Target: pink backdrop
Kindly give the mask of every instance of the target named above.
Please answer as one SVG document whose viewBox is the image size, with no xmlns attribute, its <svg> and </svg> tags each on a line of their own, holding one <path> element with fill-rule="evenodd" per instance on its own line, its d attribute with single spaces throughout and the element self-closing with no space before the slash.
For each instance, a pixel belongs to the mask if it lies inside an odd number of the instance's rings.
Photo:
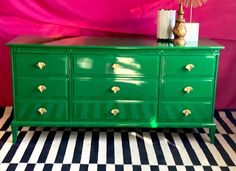
<svg viewBox="0 0 236 171">
<path fill-rule="evenodd" d="M 1 0 L 0 9 L 0 99 L 0 106 L 12 105 L 10 57 L 9 50 L 4 44 L 11 39 L 21 34 L 26 34 L 49 35 L 55 36 L 62 35 L 92 35 L 103 36 L 116 35 L 120 36 L 128 34 L 156 35 L 156 17 L 157 9 L 165 8 L 166 9 L 177 9 L 178 6 L 175 0 L 121 0 L 117 1 L 107 0 L 72 0 L 68 1 L 58 0 L 43 0 L 39 1 L 27 0 Z M 236 25 L 236 5 L 235 0 L 229 0 L 225 1 L 219 0 L 209 0 L 204 6 L 193 10 L 193 20 L 200 23 L 200 37 L 205 37 L 212 38 L 226 47 L 222 52 L 220 61 L 216 103 L 216 108 L 236 108 L 236 83 L 235 79 L 236 71 L 236 33 L 235 29 Z M 187 21 L 189 14 L 189 9 L 185 9 L 185 17 Z"/>
</svg>

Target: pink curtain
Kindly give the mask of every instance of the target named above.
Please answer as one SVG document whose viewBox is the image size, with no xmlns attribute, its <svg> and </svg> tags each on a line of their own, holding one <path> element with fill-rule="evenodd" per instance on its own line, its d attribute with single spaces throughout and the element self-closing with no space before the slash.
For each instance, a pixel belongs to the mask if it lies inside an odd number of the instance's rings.
<svg viewBox="0 0 236 171">
<path fill-rule="evenodd" d="M 21 34 L 31 34 L 57 36 L 62 35 L 72 35 L 76 36 L 85 35 L 108 36 L 113 35 L 120 36 L 124 36 L 128 34 L 156 35 L 156 14 L 158 9 L 177 9 L 178 5 L 176 1 L 170 0 L 120 0 L 118 1 L 104 0 L 97 1 L 93 0 L 72 0 L 68 1 L 58 0 L 43 0 L 39 1 L 33 0 L 1 0 L 0 9 L 0 54 L 1 58 L 0 63 L 0 106 L 12 105 L 11 88 L 11 75 L 9 50 L 4 44 L 11 39 Z M 203 6 L 193 10 L 193 20 L 200 23 L 200 37 L 206 37 L 215 39 L 227 48 L 222 52 L 219 70 L 219 74 L 216 105 L 217 108 L 236 108 L 236 95 L 234 79 L 236 72 L 235 62 L 236 52 L 236 31 L 234 31 L 236 26 L 236 21 L 234 17 L 236 16 L 236 3 L 232 0 L 223 1 L 219 0 L 210 0 Z M 185 18 L 188 22 L 189 13 L 189 9 L 185 9 Z"/>
</svg>

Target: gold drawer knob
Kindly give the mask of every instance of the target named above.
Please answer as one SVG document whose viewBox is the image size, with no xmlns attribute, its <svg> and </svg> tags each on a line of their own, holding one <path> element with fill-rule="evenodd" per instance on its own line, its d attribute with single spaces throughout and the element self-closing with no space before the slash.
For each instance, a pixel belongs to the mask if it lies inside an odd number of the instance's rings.
<svg viewBox="0 0 236 171">
<path fill-rule="evenodd" d="M 115 63 L 115 64 L 112 65 L 112 67 L 115 71 L 116 70 L 121 68 L 120 64 Z"/>
<path fill-rule="evenodd" d="M 46 68 L 46 64 L 43 62 L 38 62 L 36 65 L 38 68 L 42 70 L 45 66 Z"/>
<path fill-rule="evenodd" d="M 185 67 L 186 70 L 191 71 L 193 68 L 194 70 L 194 65 L 192 64 L 187 64 Z"/>
<path fill-rule="evenodd" d="M 185 109 L 181 112 L 186 116 L 187 116 L 191 114 L 191 110 L 187 109 Z"/>
<path fill-rule="evenodd" d="M 40 85 L 36 88 L 41 92 L 42 92 L 46 90 L 46 86 L 42 85 Z"/>
<path fill-rule="evenodd" d="M 184 91 L 187 93 L 191 93 L 189 92 L 193 91 L 193 88 L 190 86 L 188 86 L 184 88 Z"/>
<path fill-rule="evenodd" d="M 120 89 L 118 86 L 114 86 L 110 89 L 115 93 L 116 93 L 121 90 Z"/>
<path fill-rule="evenodd" d="M 120 111 L 117 109 L 112 109 L 111 112 L 115 117 Z"/>
<path fill-rule="evenodd" d="M 38 112 L 42 115 L 48 111 L 44 108 L 40 108 L 39 107 Z"/>
</svg>

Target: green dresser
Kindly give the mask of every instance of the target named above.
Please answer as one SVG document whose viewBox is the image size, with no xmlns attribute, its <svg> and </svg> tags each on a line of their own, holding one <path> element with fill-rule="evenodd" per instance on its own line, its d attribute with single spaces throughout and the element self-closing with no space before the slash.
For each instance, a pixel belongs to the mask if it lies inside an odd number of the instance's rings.
<svg viewBox="0 0 236 171">
<path fill-rule="evenodd" d="M 51 38 L 35 36 L 20 36 L 8 43 L 11 49 L 13 93 L 14 99 L 14 118 L 12 122 L 13 142 L 17 140 L 18 126 L 95 127 L 139 127 L 154 128 L 163 127 L 186 128 L 209 128 L 211 141 L 213 144 L 216 126 L 213 120 L 214 114 L 214 105 L 219 53 L 223 47 L 207 39 L 200 39 L 199 44 L 188 43 L 183 47 L 174 46 L 170 43 L 158 43 L 154 37 L 129 37 L 125 38 L 107 37 L 67 37 Z"/>
</svg>

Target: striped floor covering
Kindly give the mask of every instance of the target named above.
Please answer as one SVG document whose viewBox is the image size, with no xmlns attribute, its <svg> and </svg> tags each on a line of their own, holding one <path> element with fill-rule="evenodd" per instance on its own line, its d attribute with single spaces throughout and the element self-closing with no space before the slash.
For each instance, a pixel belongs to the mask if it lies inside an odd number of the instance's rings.
<svg viewBox="0 0 236 171">
<path fill-rule="evenodd" d="M 24 170 L 29 171 L 34 170 L 39 171 L 43 170 L 48 171 L 52 170 L 59 171 L 65 171 L 69 170 L 76 171 L 134 171 L 173 171 L 177 170 L 182 171 L 190 171 L 194 170 L 199 171 L 209 171 L 227 170 L 236 171 L 236 111 L 232 111 L 224 110 L 215 112 L 215 120 L 217 127 L 216 141 L 214 145 L 209 143 L 208 130 L 204 129 L 123 129 L 88 128 L 84 129 L 80 128 L 49 128 L 21 127 L 18 136 L 18 143 L 13 145 L 11 142 L 11 131 L 10 124 L 12 120 L 11 108 L 4 109 L 0 108 L 0 171 L 10 170 L 11 171 L 17 170 L 22 171 Z"/>
</svg>

